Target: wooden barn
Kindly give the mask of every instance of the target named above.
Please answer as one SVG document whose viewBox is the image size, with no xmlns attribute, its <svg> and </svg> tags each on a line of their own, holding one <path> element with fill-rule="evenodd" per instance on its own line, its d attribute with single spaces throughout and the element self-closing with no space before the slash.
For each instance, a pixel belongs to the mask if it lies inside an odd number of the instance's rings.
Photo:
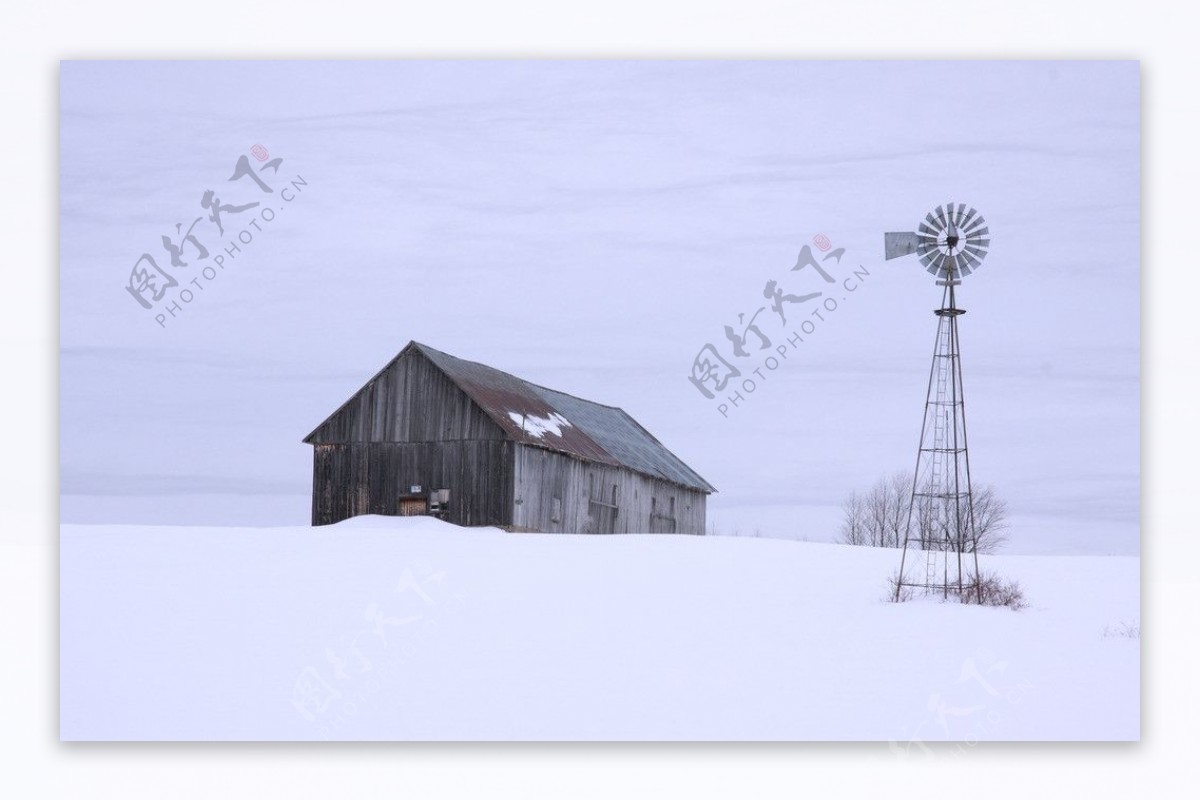
<svg viewBox="0 0 1200 801">
<path fill-rule="evenodd" d="M 390 362 L 303 441 L 314 446 L 312 524 L 327 525 L 360 514 L 402 515 L 433 514 L 455 524 L 499 526 L 518 531 L 608 534 L 637 532 L 704 534 L 707 495 L 716 490 L 622 410 L 542 387 L 483 364 L 462 360 L 412 341 Z"/>
</svg>

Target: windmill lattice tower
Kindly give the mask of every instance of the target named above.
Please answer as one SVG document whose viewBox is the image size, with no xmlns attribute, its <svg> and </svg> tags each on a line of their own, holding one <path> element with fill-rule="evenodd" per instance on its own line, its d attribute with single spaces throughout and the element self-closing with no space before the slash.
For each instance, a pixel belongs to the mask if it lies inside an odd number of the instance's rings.
<svg viewBox="0 0 1200 801">
<path fill-rule="evenodd" d="M 958 318 L 966 312 L 957 306 L 955 288 L 982 263 L 990 243 L 988 226 L 975 209 L 962 204 L 945 204 L 928 213 L 916 232 L 885 233 L 885 258 L 890 259 L 915 253 L 943 290 L 941 306 L 934 310 L 938 322 L 911 496 L 907 513 L 901 563 L 895 590 L 896 601 L 905 587 L 944 597 L 974 593 L 978 601 L 981 593 L 977 553 L 978 537 L 972 493 L 958 328 Z"/>
</svg>

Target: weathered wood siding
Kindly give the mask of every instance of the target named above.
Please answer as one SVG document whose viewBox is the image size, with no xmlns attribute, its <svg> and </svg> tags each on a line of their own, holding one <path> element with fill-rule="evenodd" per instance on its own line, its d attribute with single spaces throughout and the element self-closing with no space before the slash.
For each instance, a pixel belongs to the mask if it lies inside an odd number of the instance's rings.
<svg viewBox="0 0 1200 801">
<path fill-rule="evenodd" d="M 311 435 L 308 441 L 315 443 L 386 442 L 426 442 L 447 440 L 506 439 L 506 434 L 472 400 L 423 355 L 414 349 L 405 353 L 377 376 L 352 399 Z"/>
<path fill-rule="evenodd" d="M 644 533 L 655 532 L 693 534 L 704 534 L 707 495 L 625 469 L 599 465 L 540 448 L 516 445 L 513 473 L 515 495 L 512 526 L 520 530 L 577 533 Z M 617 502 L 611 503 L 615 485 Z"/>
<path fill-rule="evenodd" d="M 460 525 L 512 525 L 512 483 L 513 443 L 501 440 L 460 440 L 416 443 L 333 443 L 316 445 L 314 451 L 313 525 L 326 525 L 360 514 L 396 515 L 400 513 L 400 497 L 409 493 L 411 485 L 420 485 L 424 493 L 438 489 L 450 489 L 450 497 L 445 520 Z"/>
</svg>

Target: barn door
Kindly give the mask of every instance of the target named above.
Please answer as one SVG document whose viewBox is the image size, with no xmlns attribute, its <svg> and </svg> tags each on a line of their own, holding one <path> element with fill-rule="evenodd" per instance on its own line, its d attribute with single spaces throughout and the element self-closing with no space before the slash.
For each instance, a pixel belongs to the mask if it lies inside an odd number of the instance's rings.
<svg viewBox="0 0 1200 801">
<path fill-rule="evenodd" d="M 676 534 L 676 522 L 674 514 L 674 496 L 670 497 L 668 506 L 665 511 L 659 506 L 657 497 L 651 497 L 651 510 L 649 524 L 649 533 Z"/>
<path fill-rule="evenodd" d="M 616 532 L 619 506 L 618 488 L 617 484 L 612 484 L 609 492 L 602 481 L 597 481 L 594 475 L 589 475 L 589 525 L 592 533 L 609 534 Z"/>
</svg>

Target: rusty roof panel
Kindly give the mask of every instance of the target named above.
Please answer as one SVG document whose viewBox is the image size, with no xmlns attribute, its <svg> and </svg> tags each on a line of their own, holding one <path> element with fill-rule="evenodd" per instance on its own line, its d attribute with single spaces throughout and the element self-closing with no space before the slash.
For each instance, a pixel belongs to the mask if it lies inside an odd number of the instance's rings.
<svg viewBox="0 0 1200 801">
<path fill-rule="evenodd" d="M 538 393 L 533 385 L 512 375 L 483 364 L 463 360 L 417 343 L 416 347 L 482 408 L 514 441 L 564 452 L 587 460 L 618 466 L 620 462 L 592 438 L 588 432 L 563 416 L 549 401 Z"/>
<path fill-rule="evenodd" d="M 624 467 L 649 476 L 706 492 L 716 489 L 672 453 L 622 409 L 600 404 L 537 385 L 483 364 L 463 360 L 418 343 L 411 343 L 469 395 L 514 441 L 565 453 L 590 461 Z"/>
</svg>

